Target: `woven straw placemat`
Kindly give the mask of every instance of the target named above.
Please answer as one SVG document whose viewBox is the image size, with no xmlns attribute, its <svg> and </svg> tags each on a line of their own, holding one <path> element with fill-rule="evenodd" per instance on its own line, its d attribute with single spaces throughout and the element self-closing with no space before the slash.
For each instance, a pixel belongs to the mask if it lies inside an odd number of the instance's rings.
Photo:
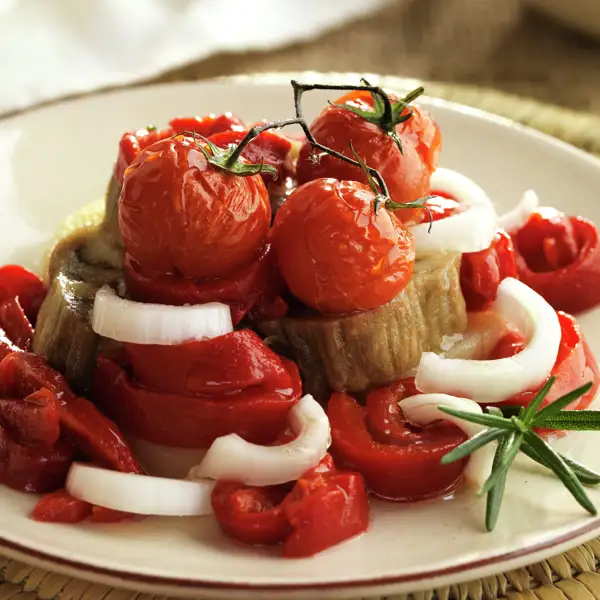
<svg viewBox="0 0 600 600">
<path fill-rule="evenodd" d="M 600 538 L 562 554 L 525 568 L 453 586 L 412 594 L 390 597 L 389 600 L 413 599 L 420 600 L 440 599 L 477 600 L 506 598 L 512 600 L 600 600 Z M 600 118 L 589 114 L 560 108 L 512 95 L 475 87 L 432 83 L 425 85 L 428 94 L 479 108 L 509 118 L 559 138 L 592 153 L 600 155 Z M 153 596 L 105 586 L 59 574 L 0 557 L 0 600 L 49 600 L 55 598 L 67 600 L 153 600 Z M 405 88 L 401 78 L 385 77 L 380 80 L 383 85 L 393 88 Z"/>
</svg>

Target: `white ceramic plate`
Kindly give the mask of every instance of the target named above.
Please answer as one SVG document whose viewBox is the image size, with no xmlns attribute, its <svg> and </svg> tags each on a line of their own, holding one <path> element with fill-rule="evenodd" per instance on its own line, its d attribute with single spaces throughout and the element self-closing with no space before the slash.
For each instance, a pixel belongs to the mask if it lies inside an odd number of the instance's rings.
<svg viewBox="0 0 600 600">
<path fill-rule="evenodd" d="M 3 554 L 85 578 L 159 594 L 222 597 L 299 598 L 318 592 L 319 597 L 353 597 L 411 591 L 457 582 L 525 565 L 557 553 L 600 534 L 600 519 L 587 516 L 557 481 L 524 462 L 511 472 L 499 524 L 491 535 L 483 532 L 483 503 L 462 492 L 456 498 L 408 505 L 372 502 L 372 527 L 365 535 L 307 560 L 283 560 L 275 552 L 244 547 L 222 537 L 212 519 L 149 519 L 141 523 L 104 526 L 67 526 L 34 523 L 27 517 L 36 499 L 0 486 L 0 544 Z M 162 124 L 175 114 L 200 114 L 232 110 L 249 121 L 264 117 L 281 118 L 292 115 L 291 90 L 282 76 L 143 88 L 109 94 L 55 106 L 3 122 L 0 129 L 0 262 L 14 261 L 34 265 L 57 224 L 74 209 L 102 194 L 116 154 L 117 141 L 121 131 L 150 123 Z M 536 188 L 544 202 L 600 221 L 600 206 L 596 201 L 600 184 L 600 162 L 567 145 L 488 114 L 440 101 L 426 101 L 441 124 L 444 141 L 442 164 L 462 171 L 483 185 L 502 209 L 514 204 L 526 188 Z M 588 433 L 569 436 L 562 441 L 575 458 L 584 458 L 590 466 L 600 470 L 600 435 Z M 596 353 L 600 357 L 600 310 L 585 315 L 581 322 Z M 306 98 L 307 114 L 314 115 L 326 97 L 317 93 Z M 406 88 L 406 82 L 388 79 L 385 85 Z M 600 507 L 600 490 L 590 492 Z"/>
</svg>

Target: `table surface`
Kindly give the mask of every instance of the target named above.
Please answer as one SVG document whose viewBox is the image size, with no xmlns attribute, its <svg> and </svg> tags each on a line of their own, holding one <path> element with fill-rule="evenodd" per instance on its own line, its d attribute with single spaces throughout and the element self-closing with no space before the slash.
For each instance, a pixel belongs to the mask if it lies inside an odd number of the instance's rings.
<svg viewBox="0 0 600 600">
<path fill-rule="evenodd" d="M 571 31 L 527 7 L 522 0 L 395 0 L 384 11 L 307 43 L 264 53 L 256 52 L 239 55 L 220 55 L 163 76 L 159 80 L 188 80 L 240 73 L 299 70 L 368 72 L 417 77 L 425 80 L 486 86 L 575 109 L 600 113 L 600 42 Z"/>
</svg>

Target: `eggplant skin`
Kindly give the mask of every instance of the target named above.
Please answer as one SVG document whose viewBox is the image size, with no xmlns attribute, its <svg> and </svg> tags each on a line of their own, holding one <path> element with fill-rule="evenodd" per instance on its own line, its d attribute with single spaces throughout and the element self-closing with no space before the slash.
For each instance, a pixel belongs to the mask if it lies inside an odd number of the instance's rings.
<svg viewBox="0 0 600 600">
<path fill-rule="evenodd" d="M 422 353 L 426 351 L 439 352 L 445 336 L 464 332 L 467 326 L 467 313 L 460 285 L 460 255 L 440 255 L 429 259 L 416 261 L 413 275 L 408 285 L 395 299 L 375 310 L 339 316 L 286 317 L 257 324 L 258 328 L 269 340 L 271 344 L 297 362 L 303 378 L 305 391 L 324 401 L 331 389 L 358 394 L 371 388 L 389 384 L 409 374 L 418 364 Z"/>
</svg>

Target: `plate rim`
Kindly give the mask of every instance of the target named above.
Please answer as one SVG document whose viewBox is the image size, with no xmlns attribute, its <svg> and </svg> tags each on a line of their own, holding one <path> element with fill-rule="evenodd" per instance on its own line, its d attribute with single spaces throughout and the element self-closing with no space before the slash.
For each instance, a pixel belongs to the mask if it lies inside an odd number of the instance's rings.
<svg viewBox="0 0 600 600">
<path fill-rule="evenodd" d="M 600 516 L 590 520 L 576 529 L 546 541 L 482 559 L 472 560 L 435 570 L 403 575 L 388 575 L 334 582 L 304 583 L 252 583 L 209 581 L 198 579 L 151 575 L 99 566 L 33 549 L 0 536 L 0 549 L 19 560 L 31 560 L 33 564 L 100 583 L 110 582 L 117 586 L 138 590 L 142 584 L 156 593 L 162 592 L 189 595 L 198 593 L 251 592 L 266 597 L 278 592 L 301 593 L 319 592 L 324 596 L 344 597 L 368 590 L 368 594 L 379 590 L 387 592 L 402 589 L 408 584 L 415 584 L 411 591 L 431 587 L 440 579 L 451 578 L 444 585 L 465 580 L 454 577 L 463 572 L 466 578 L 476 576 L 477 571 L 496 564 L 510 565 L 511 569 L 529 564 L 563 550 L 587 541 L 600 533 Z M 156 90 L 168 88 L 195 88 L 213 84 L 227 85 L 246 84 L 256 86 L 282 86 L 294 78 L 317 81 L 346 80 L 357 81 L 361 75 L 353 72 L 331 72 L 291 71 L 286 72 L 250 74 L 218 77 L 196 81 L 163 82 L 112 89 L 88 95 L 69 98 L 0 120 L 0 132 L 25 120 L 57 110 L 66 110 L 75 105 L 92 104 L 110 96 L 152 93 Z M 449 100 L 427 96 L 428 103 L 441 106 L 518 132 L 587 164 L 600 171 L 600 159 L 569 143 L 505 117 Z M 417 79 L 400 77 L 392 75 L 362 74 L 386 88 L 402 88 L 422 82 Z"/>
</svg>

